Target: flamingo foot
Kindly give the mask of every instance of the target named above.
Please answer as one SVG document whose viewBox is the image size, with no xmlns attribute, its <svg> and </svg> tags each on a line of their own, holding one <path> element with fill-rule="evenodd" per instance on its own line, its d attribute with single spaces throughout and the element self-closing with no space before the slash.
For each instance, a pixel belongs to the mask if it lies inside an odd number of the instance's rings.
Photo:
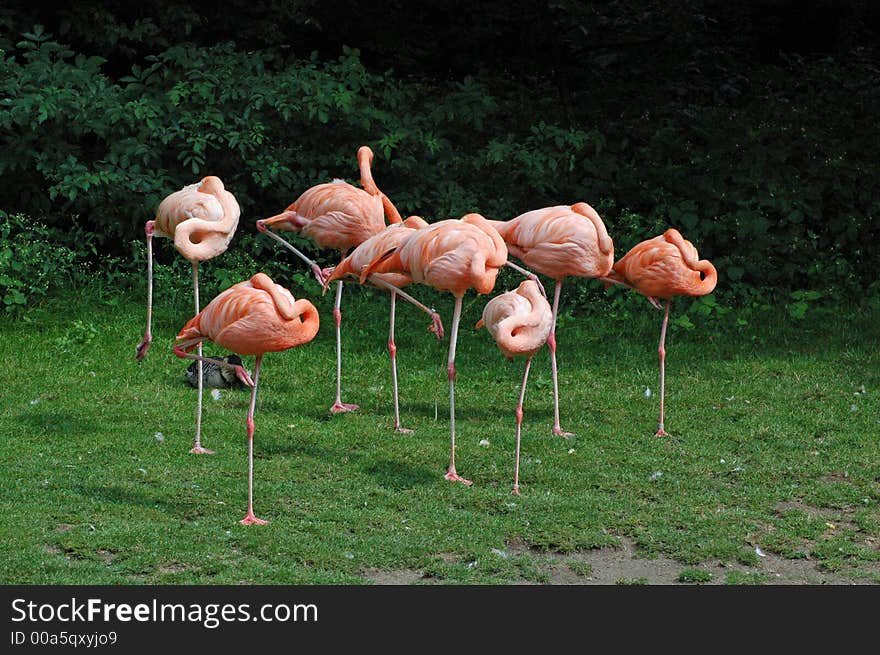
<svg viewBox="0 0 880 655">
<path fill-rule="evenodd" d="M 432 325 L 428 330 L 433 333 L 437 336 L 438 340 L 442 340 L 444 335 L 444 331 L 441 319 L 438 313 L 435 312 L 431 314 L 432 321 Z"/>
<path fill-rule="evenodd" d="M 647 300 L 657 309 L 659 310 L 663 310 L 664 309 L 662 304 L 654 297 L 650 296 L 646 296 Z"/>
<path fill-rule="evenodd" d="M 141 342 L 137 345 L 136 350 L 136 358 L 138 362 L 142 361 L 146 356 L 148 352 L 152 339 L 150 336 L 145 335 Z"/>
<path fill-rule="evenodd" d="M 331 406 L 330 411 L 335 414 L 358 411 L 360 405 L 347 403 L 342 403 L 338 400 Z"/>
<path fill-rule="evenodd" d="M 400 434 L 413 434 L 414 430 L 406 428 L 400 426 L 396 426 L 394 431 Z"/>
<path fill-rule="evenodd" d="M 472 486 L 473 482 L 462 477 L 458 475 L 454 467 L 450 467 L 448 471 L 445 475 L 445 479 L 454 482 L 460 482 L 468 486 Z"/>
<path fill-rule="evenodd" d="M 661 427 L 655 432 L 654 436 L 657 437 L 666 437 L 671 436 Z"/>
<path fill-rule="evenodd" d="M 553 434 L 565 438 L 569 438 L 575 436 L 572 432 L 565 431 L 559 426 L 555 426 L 553 429 Z"/>
<path fill-rule="evenodd" d="M 205 448 L 197 444 L 189 451 L 192 454 L 196 454 L 203 455 L 201 454 L 210 455 L 215 454 L 215 451 Z"/>
<path fill-rule="evenodd" d="M 256 517 L 251 510 L 247 514 L 240 522 L 243 525 L 264 525 L 269 523 L 269 521 L 263 520 Z"/>
<path fill-rule="evenodd" d="M 519 485 L 514 485 L 511 493 L 518 496 L 520 495 Z"/>
</svg>

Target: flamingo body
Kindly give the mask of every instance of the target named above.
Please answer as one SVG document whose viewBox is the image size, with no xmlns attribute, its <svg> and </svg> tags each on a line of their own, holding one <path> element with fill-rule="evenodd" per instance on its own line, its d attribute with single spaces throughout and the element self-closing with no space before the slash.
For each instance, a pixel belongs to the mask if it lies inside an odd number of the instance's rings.
<svg viewBox="0 0 880 655">
<path fill-rule="evenodd" d="M 667 299 L 677 295 L 699 296 L 711 293 L 717 284 L 717 271 L 708 260 L 699 260 L 697 249 L 674 228 L 669 228 L 664 234 L 637 244 L 613 266 L 608 278 L 622 283 L 649 297 Z"/>
<path fill-rule="evenodd" d="M 160 204 L 156 212 L 154 235 L 172 238 L 176 249 L 183 257 L 192 262 L 207 260 L 225 252 L 238 224 L 240 213 L 240 208 L 233 194 L 225 190 L 222 180 L 215 176 L 207 176 L 198 183 L 186 186 L 166 197 Z"/>
<path fill-rule="evenodd" d="M 606 276 L 613 266 L 613 242 L 600 218 L 593 208 L 583 202 L 569 206 L 561 205 L 529 211 L 508 221 L 492 221 L 493 225 L 505 241 L 512 255 L 518 258 L 531 269 L 557 280 L 571 276 L 595 278 Z"/>
<path fill-rule="evenodd" d="M 509 359 L 519 355 L 531 357 L 547 342 L 552 325 L 552 310 L 546 298 L 541 294 L 537 284 L 531 280 L 525 280 L 514 290 L 496 296 L 489 301 L 484 308 L 479 326 L 484 325 L 492 336 L 502 353 Z"/>
</svg>

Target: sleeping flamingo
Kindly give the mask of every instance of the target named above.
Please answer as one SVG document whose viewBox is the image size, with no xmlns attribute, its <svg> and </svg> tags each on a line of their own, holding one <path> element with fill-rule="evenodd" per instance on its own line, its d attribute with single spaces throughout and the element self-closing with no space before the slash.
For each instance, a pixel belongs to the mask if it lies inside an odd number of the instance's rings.
<svg viewBox="0 0 880 655">
<path fill-rule="evenodd" d="M 268 523 L 253 514 L 253 460 L 254 412 L 262 358 L 266 352 L 278 352 L 307 343 L 315 337 L 319 327 L 319 315 L 313 304 L 305 299 L 296 300 L 287 289 L 274 283 L 266 274 L 258 273 L 248 281 L 235 284 L 220 294 L 202 311 L 188 321 L 178 334 L 174 352 L 178 357 L 207 361 L 211 360 L 187 352 L 206 339 L 240 355 L 256 355 L 252 379 L 242 366 L 234 366 L 237 377 L 252 389 L 247 419 L 248 451 L 248 503 L 246 515 L 240 522 L 245 525 Z"/>
<path fill-rule="evenodd" d="M 400 224 L 392 224 L 359 245 L 335 267 L 323 271 L 325 279 L 325 291 L 332 275 L 336 280 L 344 276 L 359 279 L 360 271 L 376 258 L 397 247 L 416 230 L 427 227 L 428 223 L 418 216 L 410 216 Z M 390 288 L 390 318 L 388 347 L 392 368 L 394 415 L 394 430 L 400 433 L 412 433 L 412 430 L 402 427 L 400 423 L 396 358 L 395 329 L 395 317 L 396 299 L 400 288 L 412 283 L 412 277 L 406 273 L 378 273 L 370 276 L 368 281 L 382 288 Z M 408 300 L 431 315 L 433 322 L 431 329 L 440 340 L 443 335 L 442 323 L 438 314 L 407 295 Z"/>
<path fill-rule="evenodd" d="M 450 391 L 450 423 L 451 445 L 450 463 L 445 479 L 469 485 L 473 483 L 457 474 L 455 463 L 455 414 L 454 391 L 456 345 L 463 298 L 468 288 L 474 288 L 478 294 L 487 294 L 493 290 L 499 269 L 507 263 L 507 249 L 501 236 L 484 217 L 478 214 L 468 214 L 462 218 L 438 221 L 409 235 L 397 248 L 378 257 L 360 272 L 361 283 L 374 273 L 402 273 L 410 275 L 414 282 L 427 285 L 439 290 L 451 292 L 455 299 L 447 368 Z"/>
<path fill-rule="evenodd" d="M 155 220 L 148 221 L 145 228 L 147 247 L 148 287 L 146 332 L 137 347 L 136 357 L 139 362 L 146 356 L 152 341 L 151 327 L 153 286 L 153 261 L 152 236 L 171 237 L 179 253 L 192 263 L 195 312 L 200 312 L 198 270 L 198 262 L 207 260 L 225 252 L 238 224 L 240 208 L 233 194 L 226 190 L 221 180 L 214 176 L 207 176 L 198 183 L 187 186 L 165 198 L 158 207 Z M 213 454 L 213 451 L 203 448 L 200 441 L 203 389 L 202 360 L 198 362 L 198 394 L 195 443 L 190 452 L 196 454 Z M 198 352 L 201 357 L 202 352 L 200 344 Z"/>
<path fill-rule="evenodd" d="M 512 493 L 519 495 L 519 469 L 522 419 L 526 385 L 533 356 L 547 341 L 551 331 L 553 314 L 550 306 L 537 284 L 532 280 L 524 280 L 516 290 L 500 294 L 489 301 L 484 308 L 482 317 L 475 327 L 479 328 L 485 325 L 504 355 L 511 360 L 517 355 L 525 355 L 526 361 L 519 401 L 515 412 L 516 418 L 516 438 L 514 483 Z"/>
<path fill-rule="evenodd" d="M 597 212 L 588 204 L 580 202 L 570 206 L 561 205 L 526 212 L 508 221 L 491 221 L 505 241 L 511 254 L 519 259 L 530 268 L 556 280 L 552 311 L 552 327 L 548 342 L 551 355 L 554 407 L 553 434 L 568 437 L 573 434 L 562 430 L 560 422 L 558 382 L 556 354 L 557 347 L 556 326 L 562 283 L 566 277 L 602 278 L 608 274 L 613 264 L 613 242 Z"/>
<path fill-rule="evenodd" d="M 666 300 L 658 352 L 660 361 L 660 413 L 656 436 L 668 436 L 664 429 L 665 367 L 665 339 L 672 297 L 677 295 L 700 296 L 711 293 L 717 284 L 717 271 L 708 260 L 700 260 L 696 248 L 675 229 L 669 228 L 662 235 L 642 242 L 633 247 L 624 257 L 614 264 L 613 269 L 604 281 L 629 287 L 645 295 L 654 306 L 661 309 L 658 299 Z"/>
<path fill-rule="evenodd" d="M 385 228 L 385 215 L 392 224 L 401 222 L 401 216 L 391 202 L 378 188 L 373 179 L 370 167 L 374 154 L 368 146 L 361 146 L 357 152 L 362 190 L 339 179 L 309 188 L 281 214 L 257 221 L 257 229 L 275 239 L 309 265 L 319 284 L 324 284 L 323 272 L 316 263 L 269 228 L 297 232 L 312 239 L 318 247 L 338 250 L 343 257 L 351 249 Z M 341 301 L 343 285 L 341 278 L 337 285 L 334 313 L 337 342 L 336 398 L 330 410 L 334 413 L 356 411 L 359 405 L 341 402 Z"/>
</svg>

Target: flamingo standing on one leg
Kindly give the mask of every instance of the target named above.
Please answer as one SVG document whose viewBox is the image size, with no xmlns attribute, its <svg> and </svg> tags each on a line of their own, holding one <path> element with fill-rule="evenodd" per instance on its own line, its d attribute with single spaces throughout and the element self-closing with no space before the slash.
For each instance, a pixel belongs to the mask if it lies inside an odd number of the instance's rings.
<svg viewBox="0 0 880 655">
<path fill-rule="evenodd" d="M 400 224 L 391 225 L 360 244 L 334 268 L 324 270 L 325 278 L 324 290 L 332 279 L 340 279 L 344 276 L 358 279 L 361 270 L 376 258 L 397 247 L 416 230 L 426 228 L 429 224 L 417 216 L 410 216 Z M 394 430 L 400 433 L 412 433 L 412 430 L 402 427 L 400 422 L 396 357 L 395 330 L 395 318 L 396 298 L 401 288 L 410 284 L 413 278 L 407 273 L 372 274 L 368 281 L 380 287 L 390 289 L 390 314 L 388 348 L 392 367 L 393 399 L 394 407 Z M 443 333 L 442 323 L 438 314 L 407 295 L 406 299 L 431 315 L 433 322 L 431 329 L 436 335 L 438 339 L 442 339 Z"/>
<path fill-rule="evenodd" d="M 308 189 L 281 214 L 257 221 L 257 229 L 277 240 L 308 264 L 319 283 L 324 284 L 323 273 L 317 264 L 269 228 L 298 232 L 312 239 L 319 247 L 339 250 L 343 257 L 351 249 L 385 228 L 385 215 L 392 224 L 401 222 L 401 216 L 390 200 L 378 188 L 373 179 L 370 166 L 373 158 L 373 152 L 368 146 L 362 146 L 357 152 L 362 190 L 339 179 L 331 182 L 317 185 Z M 334 413 L 356 411 L 359 405 L 341 402 L 341 314 L 342 280 L 338 281 L 334 309 L 337 343 L 336 399 L 330 410 Z"/>
<path fill-rule="evenodd" d="M 240 208 L 233 194 L 226 190 L 221 180 L 214 176 L 207 176 L 198 183 L 189 185 L 165 198 L 159 205 L 155 220 L 146 222 L 148 280 L 147 323 L 144 337 L 138 345 L 136 356 L 138 361 L 142 361 L 147 354 L 152 340 L 151 328 L 153 285 L 153 263 L 152 236 L 171 237 L 175 247 L 192 264 L 195 312 L 200 312 L 198 272 L 198 262 L 207 260 L 225 252 L 237 226 L 240 215 Z M 200 441 L 203 392 L 203 380 L 202 361 L 198 360 L 198 394 L 195 441 L 190 453 L 199 454 L 213 454 L 213 451 L 203 448 Z M 200 344 L 198 354 L 202 354 Z"/>
<path fill-rule="evenodd" d="M 700 260 L 696 248 L 675 229 L 669 228 L 662 235 L 639 243 L 615 264 L 605 281 L 629 287 L 645 295 L 654 306 L 661 309 L 658 299 L 665 299 L 666 303 L 658 350 L 660 362 L 660 414 L 656 436 L 669 436 L 664 427 L 665 373 L 665 339 L 672 297 L 677 295 L 700 296 L 713 292 L 717 282 L 717 270 L 708 260 Z"/>
<path fill-rule="evenodd" d="M 482 318 L 476 323 L 476 329 L 485 325 L 504 355 L 511 360 L 517 355 L 527 356 L 518 404 L 515 412 L 516 418 L 516 438 L 514 483 L 512 493 L 519 495 L 519 474 L 521 431 L 526 384 L 533 356 L 547 341 L 551 331 L 553 314 L 550 306 L 537 284 L 532 280 L 524 280 L 517 289 L 497 296 L 488 302 L 484 308 Z"/>
<path fill-rule="evenodd" d="M 460 219 L 442 220 L 414 232 L 394 250 L 382 255 L 362 270 L 360 278 L 362 282 L 374 273 L 408 273 L 414 282 L 429 285 L 439 290 L 451 292 L 455 299 L 447 369 L 450 391 L 450 423 L 451 445 L 450 463 L 445 479 L 469 485 L 473 483 L 457 474 L 455 463 L 455 412 L 454 393 L 456 345 L 463 298 L 468 288 L 474 288 L 478 294 L 487 294 L 493 290 L 499 269 L 507 263 L 507 247 L 499 234 L 485 218 L 478 214 L 469 214 Z"/>
<path fill-rule="evenodd" d="M 553 434 L 568 437 L 573 434 L 562 430 L 560 422 L 558 382 L 556 352 L 557 348 L 556 325 L 562 284 L 566 277 L 602 278 L 608 274 L 613 264 L 613 243 L 600 217 L 592 207 L 582 201 L 570 206 L 554 206 L 527 212 L 508 221 L 491 221 L 503 238 L 511 253 L 532 269 L 556 280 L 552 311 L 552 328 L 548 341 L 551 357 L 554 405 Z"/>
<path fill-rule="evenodd" d="M 254 416 L 257 388 L 263 355 L 268 352 L 278 352 L 307 343 L 313 339 L 319 329 L 319 318 L 317 310 L 311 302 L 305 299 L 296 300 L 288 290 L 276 284 L 266 274 L 258 273 L 248 281 L 236 284 L 220 294 L 201 312 L 187 322 L 178 335 L 174 352 L 178 357 L 210 361 L 197 355 L 187 354 L 192 348 L 206 339 L 240 355 L 256 355 L 252 380 L 242 366 L 235 366 L 236 374 L 243 382 L 252 388 L 247 420 L 248 450 L 248 503 L 246 517 L 240 521 L 244 525 L 268 523 L 254 516 L 253 505 L 253 438 L 255 429 Z"/>
</svg>

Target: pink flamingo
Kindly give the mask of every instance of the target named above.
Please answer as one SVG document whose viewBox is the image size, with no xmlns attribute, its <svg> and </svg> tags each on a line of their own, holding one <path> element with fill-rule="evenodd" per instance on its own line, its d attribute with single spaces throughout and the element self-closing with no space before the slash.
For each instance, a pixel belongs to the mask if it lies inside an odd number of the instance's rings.
<svg viewBox="0 0 880 655">
<path fill-rule="evenodd" d="M 246 525 L 268 523 L 253 514 L 253 460 L 254 412 L 262 358 L 266 352 L 279 352 L 307 343 L 313 339 L 319 328 L 319 315 L 313 304 L 305 299 L 296 300 L 288 290 L 276 284 L 266 274 L 258 273 L 248 281 L 235 284 L 220 294 L 202 311 L 188 321 L 178 334 L 174 352 L 178 357 L 208 361 L 199 355 L 187 354 L 191 349 L 206 339 L 240 355 L 256 355 L 252 380 L 242 366 L 234 366 L 236 374 L 242 382 L 251 387 L 251 396 L 247 419 L 248 452 L 248 503 L 246 515 L 240 522 Z"/>
<path fill-rule="evenodd" d="M 269 228 L 298 232 L 312 239 L 319 247 L 338 250 L 343 257 L 351 249 L 385 228 L 386 213 L 390 223 L 401 223 L 401 216 L 390 200 L 377 187 L 371 173 L 372 149 L 363 145 L 357 152 L 362 190 L 339 179 L 309 188 L 281 214 L 257 221 L 257 229 L 275 239 L 309 265 L 319 284 L 324 285 L 323 272 L 316 263 Z M 359 405 L 341 402 L 341 302 L 343 285 L 341 278 L 337 285 L 334 313 L 337 343 L 336 398 L 330 410 L 334 413 L 356 411 Z"/>
<path fill-rule="evenodd" d="M 454 393 L 456 345 L 463 298 L 468 289 L 473 288 L 481 295 L 493 291 L 499 268 L 507 263 L 507 249 L 501 236 L 484 217 L 478 214 L 469 214 L 460 219 L 442 220 L 414 232 L 395 249 L 378 257 L 360 272 L 361 283 L 374 273 L 402 273 L 410 275 L 414 282 L 427 285 L 439 290 L 451 292 L 455 299 L 447 369 L 450 391 L 450 426 L 451 444 L 450 463 L 445 479 L 471 485 L 471 481 L 459 476 L 455 466 L 455 397 Z"/>
<path fill-rule="evenodd" d="M 491 221 L 505 241 L 511 254 L 519 259 L 529 268 L 544 274 L 556 280 L 552 311 L 552 327 L 548 341 L 551 357 L 554 405 L 554 417 L 553 434 L 570 438 L 573 433 L 562 430 L 560 422 L 558 380 L 556 354 L 557 347 L 556 330 L 559 303 L 563 281 L 568 277 L 601 278 L 609 273 L 613 264 L 613 243 L 600 217 L 592 207 L 582 201 L 570 206 L 561 205 L 529 211 L 508 221 Z"/>
<path fill-rule="evenodd" d="M 519 476 L 521 429 L 526 384 L 533 356 L 547 341 L 551 331 L 553 314 L 550 306 L 537 283 L 532 280 L 524 280 L 516 290 L 500 294 L 489 301 L 484 308 L 482 317 L 475 327 L 479 328 L 485 325 L 503 354 L 511 361 L 515 355 L 524 355 L 526 360 L 519 400 L 515 413 L 516 417 L 516 438 L 514 483 L 512 493 L 519 495 Z"/>
<path fill-rule="evenodd" d="M 151 329 L 153 285 L 153 261 L 152 238 L 156 236 L 172 238 L 179 253 L 192 263 L 195 312 L 200 312 L 198 270 L 198 262 L 207 260 L 225 252 L 238 224 L 240 208 L 233 194 L 226 190 L 221 180 L 214 176 L 207 176 L 198 183 L 187 186 L 167 196 L 159 205 L 155 220 L 148 221 L 145 228 L 147 248 L 148 287 L 146 331 L 136 350 L 136 359 L 141 362 L 147 354 L 152 341 Z M 195 442 L 190 452 L 196 454 L 213 454 L 214 451 L 203 448 L 200 441 L 203 392 L 203 378 L 202 361 L 199 360 L 197 373 L 198 377 L 197 389 L 198 393 Z M 201 345 L 197 354 L 202 355 Z"/>
<path fill-rule="evenodd" d="M 660 385 L 661 393 L 658 429 L 654 436 L 669 436 L 664 427 L 665 371 L 665 339 L 672 297 L 678 295 L 699 296 L 711 293 L 717 284 L 717 271 L 708 260 L 700 260 L 696 248 L 675 229 L 669 228 L 662 235 L 639 243 L 614 265 L 612 270 L 603 281 L 629 287 L 644 295 L 656 308 L 661 309 L 658 299 L 665 299 L 666 303 L 658 350 L 660 362 Z"/>
</svg>

